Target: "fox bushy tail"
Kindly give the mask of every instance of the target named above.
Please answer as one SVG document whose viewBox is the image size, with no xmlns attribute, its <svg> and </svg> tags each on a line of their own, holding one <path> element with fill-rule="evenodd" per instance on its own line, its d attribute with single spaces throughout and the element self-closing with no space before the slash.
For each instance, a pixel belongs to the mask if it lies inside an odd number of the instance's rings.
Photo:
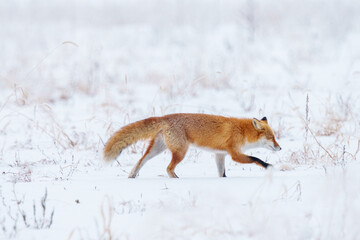
<svg viewBox="0 0 360 240">
<path fill-rule="evenodd" d="M 119 130 L 109 139 L 105 145 L 103 155 L 105 161 L 110 161 L 115 159 L 122 151 L 125 148 L 132 144 L 137 142 L 137 141 L 155 137 L 157 133 L 161 130 L 161 126 L 162 120 L 158 117 L 149 118 L 135 122 L 125 126 Z"/>
</svg>

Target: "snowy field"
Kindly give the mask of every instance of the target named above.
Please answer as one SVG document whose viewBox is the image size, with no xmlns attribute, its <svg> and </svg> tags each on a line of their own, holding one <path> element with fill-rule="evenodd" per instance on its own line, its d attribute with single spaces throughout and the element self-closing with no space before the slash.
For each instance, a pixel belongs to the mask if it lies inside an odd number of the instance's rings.
<svg viewBox="0 0 360 240">
<path fill-rule="evenodd" d="M 136 1 L 54 0 L 13 0 L 0 3 L 0 239 L 231 239 L 327 239 L 360 239 L 360 173 L 360 1 L 318 0 L 292 1 L 228 0 L 176 0 Z M 105 143 L 116 130 L 128 123 L 145 118 L 179 112 L 205 113 L 236 117 L 260 118 L 267 117 L 282 148 L 279 153 L 257 148 L 246 152 L 274 165 L 274 170 L 264 170 L 255 165 L 240 165 L 226 157 L 227 178 L 218 178 L 213 153 L 192 148 L 175 170 L 180 179 L 169 179 L 165 171 L 171 157 L 167 151 L 147 163 L 137 179 L 127 179 L 129 172 L 145 150 L 147 143 L 141 142 L 126 149 L 111 166 L 102 165 L 102 151 Z"/>
</svg>

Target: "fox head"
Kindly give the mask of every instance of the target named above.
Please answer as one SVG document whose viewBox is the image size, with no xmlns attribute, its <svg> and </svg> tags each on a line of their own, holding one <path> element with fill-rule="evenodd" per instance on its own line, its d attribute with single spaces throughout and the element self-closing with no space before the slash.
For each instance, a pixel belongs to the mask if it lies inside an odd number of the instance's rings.
<svg viewBox="0 0 360 240">
<path fill-rule="evenodd" d="M 263 147 L 274 151 L 279 151 L 282 149 L 281 148 L 275 139 L 275 136 L 273 131 L 269 125 L 266 117 L 264 117 L 260 120 L 259 120 L 255 118 L 252 119 L 252 123 L 254 127 L 258 134 L 258 144 Z"/>
</svg>

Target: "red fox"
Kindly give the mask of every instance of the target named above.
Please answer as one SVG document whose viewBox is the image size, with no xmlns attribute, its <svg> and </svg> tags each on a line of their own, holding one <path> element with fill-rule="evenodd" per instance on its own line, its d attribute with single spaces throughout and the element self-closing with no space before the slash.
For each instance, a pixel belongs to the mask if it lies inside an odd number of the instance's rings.
<svg viewBox="0 0 360 240">
<path fill-rule="evenodd" d="M 257 147 L 264 147 L 274 151 L 279 151 L 281 148 L 275 139 L 274 133 L 268 124 L 266 117 L 259 120 L 255 118 L 251 119 L 240 119 L 213 115 L 199 114 L 190 114 L 180 113 L 176 114 L 166 115 L 162 117 L 152 117 L 129 124 L 117 131 L 107 142 L 104 149 L 104 160 L 108 161 L 116 159 L 123 149 L 140 140 L 150 139 L 149 145 L 144 155 L 136 164 L 129 175 L 129 178 L 135 178 L 144 164 L 150 159 L 164 151 L 167 148 L 172 152 L 172 159 L 167 168 L 167 172 L 170 178 L 178 178 L 174 171 L 175 167 L 183 160 L 190 144 L 210 150 L 215 151 L 215 158 L 219 176 L 226 177 L 224 160 L 227 153 L 238 163 L 255 163 L 267 169 L 271 165 L 255 157 L 243 154 L 244 150 Z"/>
</svg>

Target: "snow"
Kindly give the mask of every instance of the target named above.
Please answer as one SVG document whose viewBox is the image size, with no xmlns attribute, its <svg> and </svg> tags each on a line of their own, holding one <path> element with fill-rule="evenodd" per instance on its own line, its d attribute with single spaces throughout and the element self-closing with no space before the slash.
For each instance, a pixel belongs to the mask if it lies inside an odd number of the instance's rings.
<svg viewBox="0 0 360 240">
<path fill-rule="evenodd" d="M 51 1 L 0 1 L 0 171 L 0 239 L 317 239 L 360 239 L 357 220 L 360 215 L 360 163 L 358 157 L 360 142 L 359 99 L 360 1 L 287 1 L 267 2 L 254 0 L 230 1 L 175 1 L 117 1 L 83 1 L 57 0 Z M 274 165 L 273 170 L 264 170 L 255 165 L 239 165 L 226 156 L 226 178 L 218 178 L 214 154 L 192 147 L 176 169 L 179 179 L 169 179 L 165 171 L 171 157 L 168 151 L 147 162 L 136 179 L 127 179 L 129 172 L 145 151 L 146 142 L 141 142 L 125 150 L 113 164 L 107 166 L 102 163 L 102 150 L 105 142 L 114 132 L 125 124 L 152 116 L 159 116 L 177 112 L 194 112 L 236 117 L 266 117 L 274 130 L 282 150 L 277 152 L 261 149 L 252 149 L 246 152 Z M 45 212 L 41 202 L 46 191 Z"/>
</svg>

